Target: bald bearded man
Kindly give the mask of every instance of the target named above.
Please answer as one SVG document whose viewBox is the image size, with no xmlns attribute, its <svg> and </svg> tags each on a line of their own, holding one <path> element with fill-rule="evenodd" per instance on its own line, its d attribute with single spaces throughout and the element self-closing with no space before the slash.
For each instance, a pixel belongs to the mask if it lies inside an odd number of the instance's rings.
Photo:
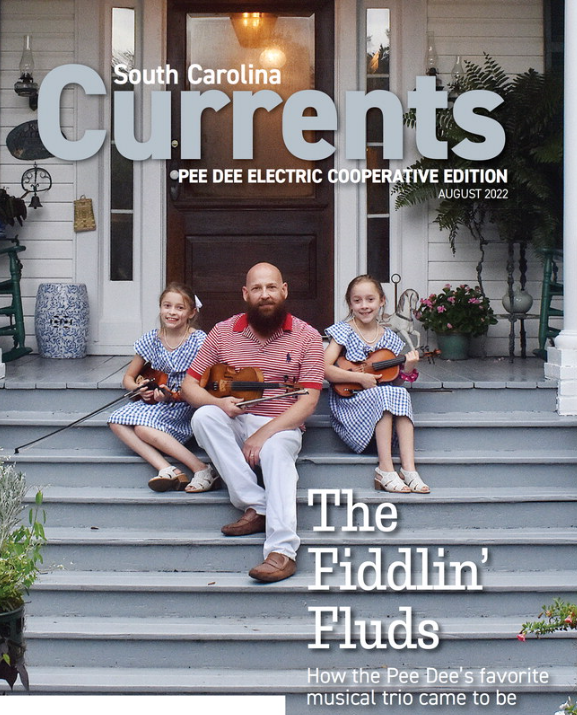
<svg viewBox="0 0 577 715">
<path fill-rule="evenodd" d="M 278 268 L 268 263 L 258 263 L 248 271 L 242 293 L 247 308 L 246 313 L 237 315 L 216 325 L 206 339 L 188 371 L 181 388 L 183 397 L 196 408 L 192 423 L 196 440 L 206 451 L 228 488 L 232 504 L 244 512 L 239 520 L 221 528 L 226 536 L 236 536 L 265 532 L 264 562 L 250 570 L 250 577 L 263 582 L 281 581 L 296 572 L 296 556 L 300 541 L 297 534 L 296 493 L 298 475 L 295 463 L 301 448 L 304 422 L 316 409 L 324 376 L 322 343 L 319 333 L 305 322 L 287 312 L 285 305 L 289 290 Z M 237 404 L 243 400 L 234 396 L 216 397 L 199 385 L 206 368 L 224 362 L 237 368 L 256 367 L 262 371 L 265 382 L 296 382 L 308 392 L 297 397 L 288 395 L 242 407 Z M 254 467 L 261 467 L 264 487 L 259 485 Z M 267 396 L 285 392 L 281 389 L 267 391 Z"/>
</svg>

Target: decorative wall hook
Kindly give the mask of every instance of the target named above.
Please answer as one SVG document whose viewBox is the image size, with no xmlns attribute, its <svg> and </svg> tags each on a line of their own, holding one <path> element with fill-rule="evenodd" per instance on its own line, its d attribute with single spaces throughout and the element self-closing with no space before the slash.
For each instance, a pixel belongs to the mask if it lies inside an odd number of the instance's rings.
<svg viewBox="0 0 577 715">
<path fill-rule="evenodd" d="M 45 169 L 34 163 L 33 168 L 26 170 L 23 174 L 21 180 L 21 185 L 25 192 L 24 196 L 30 193 L 33 193 L 29 206 L 34 209 L 42 207 L 38 193 L 49 190 L 52 185 L 52 179 L 50 173 Z"/>
</svg>

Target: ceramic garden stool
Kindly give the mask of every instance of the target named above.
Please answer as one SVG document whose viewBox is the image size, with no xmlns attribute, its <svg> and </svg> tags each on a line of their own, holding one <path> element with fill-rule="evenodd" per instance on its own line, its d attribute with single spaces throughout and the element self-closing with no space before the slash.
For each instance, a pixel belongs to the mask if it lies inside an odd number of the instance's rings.
<svg viewBox="0 0 577 715">
<path fill-rule="evenodd" d="M 82 358 L 86 355 L 89 323 L 89 306 L 86 284 L 44 283 L 39 285 L 37 296 L 35 316 L 35 328 L 39 352 L 42 357 L 49 358 Z"/>
</svg>

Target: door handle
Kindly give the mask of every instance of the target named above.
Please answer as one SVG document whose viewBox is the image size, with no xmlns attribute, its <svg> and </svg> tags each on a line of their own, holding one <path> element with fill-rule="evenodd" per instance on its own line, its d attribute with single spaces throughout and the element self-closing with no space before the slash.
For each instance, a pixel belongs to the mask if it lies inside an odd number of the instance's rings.
<svg viewBox="0 0 577 715">
<path fill-rule="evenodd" d="M 168 175 L 171 182 L 169 188 L 170 197 L 174 202 L 178 199 L 180 192 L 180 183 L 177 181 L 179 176 L 178 167 L 178 162 L 175 160 L 170 160 L 168 168 Z"/>
</svg>

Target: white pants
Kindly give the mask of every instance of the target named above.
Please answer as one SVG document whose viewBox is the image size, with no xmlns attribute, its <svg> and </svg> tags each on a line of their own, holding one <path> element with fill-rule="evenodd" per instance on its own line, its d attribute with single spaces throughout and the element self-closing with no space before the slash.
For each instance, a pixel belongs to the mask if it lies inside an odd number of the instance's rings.
<svg viewBox="0 0 577 715">
<path fill-rule="evenodd" d="M 272 418 L 249 414 L 231 418 L 217 406 L 207 405 L 196 409 L 192 419 L 192 426 L 197 443 L 204 448 L 221 476 L 227 484 L 232 504 L 243 511 L 251 507 L 259 514 L 266 515 L 266 537 L 264 545 L 264 558 L 274 551 L 294 559 L 300 543 L 296 530 L 297 525 L 296 508 L 296 490 L 298 475 L 295 464 L 302 442 L 301 429 L 284 430 L 275 434 L 265 442 L 260 452 L 260 464 L 263 476 L 264 489 L 258 484 L 256 475 L 244 458 L 242 447 L 246 439 Z"/>
</svg>

